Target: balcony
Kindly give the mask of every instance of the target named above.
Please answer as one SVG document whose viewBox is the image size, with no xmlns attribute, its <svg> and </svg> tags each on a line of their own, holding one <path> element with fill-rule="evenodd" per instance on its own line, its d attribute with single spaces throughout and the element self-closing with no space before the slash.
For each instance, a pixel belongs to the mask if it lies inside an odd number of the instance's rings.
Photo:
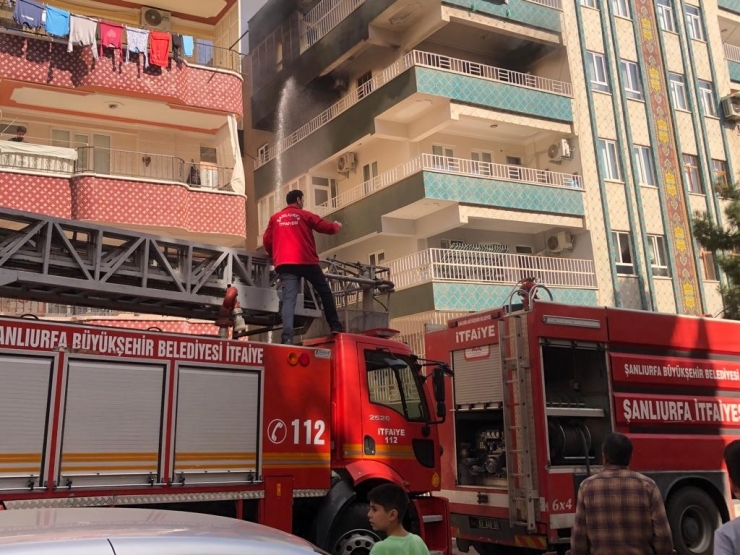
<svg viewBox="0 0 740 555">
<path fill-rule="evenodd" d="M 496 17 L 558 32 L 562 30 L 560 13 L 562 6 L 561 0 L 510 0 L 506 3 L 486 2 L 480 2 L 476 0 L 442 0 L 444 4 L 465 8 Z"/>
<path fill-rule="evenodd" d="M 725 43 L 724 46 L 725 59 L 727 59 L 730 79 L 735 82 L 740 82 L 740 47 Z"/>
<path fill-rule="evenodd" d="M 242 116 L 242 78 L 234 69 L 241 64 L 242 54 L 209 46 L 203 47 L 197 60 L 190 64 L 186 58 L 181 64 L 172 60 L 168 68 L 146 67 L 134 55 L 129 62 L 116 63 L 112 57 L 103 57 L 94 62 L 91 48 L 76 47 L 72 53 L 67 53 L 67 41 L 5 28 L 0 28 L 0 76 L 5 82 L 6 94 L 23 95 L 30 85 L 98 94 L 111 94 L 134 98 L 143 97 L 186 110 L 192 107 Z M 79 108 L 85 111 L 85 103 L 81 100 Z"/>
<path fill-rule="evenodd" d="M 429 249 L 386 263 L 397 291 L 394 307 L 402 306 L 399 312 L 394 311 L 393 317 L 409 316 L 405 306 L 426 310 L 477 311 L 502 305 L 515 283 L 527 277 L 537 277 L 551 289 L 556 301 L 577 304 L 596 304 L 596 293 L 597 283 L 593 261 L 589 260 L 547 257 L 528 255 L 469 251 L 452 249 Z"/>
<path fill-rule="evenodd" d="M 728 11 L 736 14 L 740 14 L 740 0 L 718 0 L 718 6 L 720 9 Z"/>
</svg>

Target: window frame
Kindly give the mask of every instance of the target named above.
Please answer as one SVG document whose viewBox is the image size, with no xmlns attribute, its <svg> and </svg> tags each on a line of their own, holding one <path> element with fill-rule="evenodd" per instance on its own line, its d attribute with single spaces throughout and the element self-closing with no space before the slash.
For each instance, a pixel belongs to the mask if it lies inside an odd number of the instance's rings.
<svg viewBox="0 0 740 555">
<path fill-rule="evenodd" d="M 703 187 L 701 182 L 700 165 L 699 157 L 696 155 L 684 153 L 683 156 L 683 166 L 684 176 L 686 180 L 686 186 L 689 193 L 698 194 L 704 194 Z"/>
<path fill-rule="evenodd" d="M 639 67 L 637 63 L 629 60 L 622 59 L 620 62 L 620 71 L 622 75 L 625 96 L 633 100 L 644 100 L 644 95 L 641 76 Z"/>
<path fill-rule="evenodd" d="M 651 154 L 651 147 L 642 145 L 633 145 L 633 154 L 638 168 L 639 178 L 639 185 L 642 186 L 657 187 L 657 177 Z"/>
<path fill-rule="evenodd" d="M 648 234 L 648 253 L 650 257 L 650 262 L 652 275 L 656 277 L 670 277 L 671 275 L 668 263 L 668 257 L 667 244 L 663 235 L 652 235 Z"/>
<path fill-rule="evenodd" d="M 714 88 L 712 83 L 704 80 L 698 80 L 698 85 L 699 95 L 701 99 L 703 114 L 708 117 L 718 117 L 717 104 Z"/>
<path fill-rule="evenodd" d="M 674 105 L 674 109 L 684 111 L 688 111 L 688 100 L 685 76 L 677 73 L 669 72 L 669 84 L 671 95 Z M 679 96 L 679 88 L 680 90 L 680 99 Z"/>
<path fill-rule="evenodd" d="M 619 159 L 619 149 L 616 141 L 609 139 L 605 139 L 599 138 L 597 142 L 597 149 L 599 152 L 599 158 L 605 173 L 609 175 L 604 177 L 605 180 L 623 182 L 623 178 L 621 174 L 621 165 Z M 616 175 L 613 174 L 612 169 L 615 171 Z M 604 158 L 604 153 L 607 157 L 607 159 Z"/>
<path fill-rule="evenodd" d="M 685 5 L 684 10 L 689 39 L 705 42 L 706 40 L 702 24 L 702 19 L 701 10 L 699 7 L 690 5 Z M 690 10 L 695 10 L 697 13 L 691 13 Z"/>
<path fill-rule="evenodd" d="M 384 368 L 372 369 L 368 368 L 368 353 L 376 353 L 376 350 L 365 347 L 362 350 L 362 358 L 365 368 L 365 382 L 368 394 L 368 402 L 372 405 L 384 408 L 400 415 L 409 422 L 429 422 L 429 416 L 425 392 L 418 373 L 414 371 L 413 364 L 406 356 L 396 353 L 386 352 L 380 353 L 402 360 L 405 362 L 413 380 L 413 383 L 419 396 L 419 405 L 421 414 L 417 417 L 410 416 L 409 403 L 406 398 L 407 391 L 404 390 L 404 386 L 399 370 L 391 368 Z M 371 372 L 378 372 L 382 370 L 390 370 L 390 374 L 395 378 L 395 382 L 400 396 L 400 403 L 405 412 L 401 412 L 392 405 L 383 403 L 373 399 L 370 378 Z"/>
<path fill-rule="evenodd" d="M 620 17 L 627 19 L 631 19 L 630 5 L 628 4 L 627 0 L 611 0 L 613 12 L 615 16 Z"/>
<path fill-rule="evenodd" d="M 609 81 L 609 74 L 605 55 L 602 53 L 591 51 L 587 51 L 588 62 L 587 63 L 589 83 L 590 83 L 593 90 L 607 93 L 611 93 L 611 87 Z M 599 68 L 603 73 L 603 77 L 604 81 L 600 81 L 596 80 L 598 71 L 596 61 L 599 58 L 601 67 Z"/>
<path fill-rule="evenodd" d="M 657 0 L 656 6 L 657 8 L 657 13 L 659 24 L 662 30 L 667 32 L 676 33 L 677 31 L 676 26 L 675 9 L 672 0 Z M 668 21 L 670 25 L 667 25 Z"/>
<path fill-rule="evenodd" d="M 579 0 L 579 2 L 581 6 L 590 8 L 594 9 L 598 9 L 598 5 L 597 0 Z"/>
<path fill-rule="evenodd" d="M 618 259 L 614 260 L 618 275 L 632 276 L 636 275 L 634 260 L 634 250 L 632 244 L 632 240 L 631 233 L 627 231 L 612 230 L 612 242 L 616 249 L 615 254 Z M 629 261 L 625 262 L 624 258 L 623 239 L 627 242 L 626 246 L 629 254 Z"/>
<path fill-rule="evenodd" d="M 719 184 L 720 180 L 725 186 L 729 185 L 728 170 L 728 166 L 726 160 L 712 159 L 712 172 L 714 179 L 715 183 Z"/>
</svg>

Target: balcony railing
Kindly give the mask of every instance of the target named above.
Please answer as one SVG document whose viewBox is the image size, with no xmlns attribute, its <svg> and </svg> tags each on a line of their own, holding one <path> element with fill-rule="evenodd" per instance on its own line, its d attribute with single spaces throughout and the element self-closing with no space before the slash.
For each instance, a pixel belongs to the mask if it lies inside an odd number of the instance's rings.
<svg viewBox="0 0 740 555">
<path fill-rule="evenodd" d="M 385 264 L 390 268 L 392 280 L 398 290 L 434 281 L 514 284 L 527 277 L 536 277 L 549 286 L 584 288 L 596 288 L 596 282 L 594 265 L 592 260 L 546 257 L 518 254 L 481 252 L 451 249 L 440 249 L 432 248 L 395 260 Z"/>
<path fill-rule="evenodd" d="M 264 155 L 255 160 L 255 168 L 259 168 L 275 158 L 278 153 L 282 153 L 315 132 L 366 97 L 414 66 L 425 67 L 483 79 L 566 96 L 572 96 L 572 86 L 568 83 L 503 69 L 422 51 L 412 51 L 359 87 L 351 91 L 336 103 L 286 137 L 279 143 L 270 146 Z"/>
<path fill-rule="evenodd" d="M 522 167 L 520 166 L 499 164 L 427 154 L 422 154 L 355 187 L 316 207 L 316 212 L 320 215 L 324 216 L 347 206 L 421 171 L 428 171 L 490 179 L 518 182 L 527 184 L 571 188 L 583 190 L 583 181 L 581 175 L 576 175 Z"/>
<path fill-rule="evenodd" d="M 192 187 L 199 187 L 213 189 L 225 189 L 231 181 L 232 169 L 201 163 L 187 163 L 181 158 L 168 155 L 144 153 L 88 146 L 78 148 L 78 157 L 75 169 L 75 175 L 90 174 L 107 176 L 182 183 Z"/>
<path fill-rule="evenodd" d="M 530 2 L 546 6 L 555 9 L 562 11 L 562 4 L 561 0 L 527 0 Z"/>
<path fill-rule="evenodd" d="M 32 173 L 51 174 L 58 174 L 71 175 L 74 169 L 75 164 L 74 160 L 40 154 L 30 153 L 0 152 L 0 168 Z"/>
<path fill-rule="evenodd" d="M 301 54 L 320 40 L 325 36 L 367 0 L 323 0 L 308 13 L 304 17 L 300 24 L 301 33 L 300 46 L 300 50 Z"/>
<path fill-rule="evenodd" d="M 726 43 L 722 46 L 724 46 L 725 59 L 729 61 L 740 63 L 740 47 Z"/>
</svg>

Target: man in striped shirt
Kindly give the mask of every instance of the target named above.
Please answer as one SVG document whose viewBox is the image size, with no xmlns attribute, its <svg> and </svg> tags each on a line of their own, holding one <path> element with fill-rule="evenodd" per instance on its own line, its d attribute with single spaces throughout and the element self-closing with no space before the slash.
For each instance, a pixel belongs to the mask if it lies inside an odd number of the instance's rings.
<svg viewBox="0 0 740 555">
<path fill-rule="evenodd" d="M 605 468 L 602 472 L 586 479 L 580 487 L 575 518 L 571 539 L 571 555 L 671 555 L 673 551 L 671 532 L 660 491 L 653 480 L 629 469 L 633 448 L 631 441 L 623 434 L 611 433 L 606 436 L 602 448 Z"/>
</svg>

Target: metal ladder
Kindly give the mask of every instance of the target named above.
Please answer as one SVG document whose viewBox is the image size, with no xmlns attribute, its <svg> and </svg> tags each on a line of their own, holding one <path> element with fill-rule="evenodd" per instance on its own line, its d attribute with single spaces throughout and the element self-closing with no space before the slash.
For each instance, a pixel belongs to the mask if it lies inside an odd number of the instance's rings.
<svg viewBox="0 0 740 555">
<path fill-rule="evenodd" d="M 530 423 L 528 385 L 530 374 L 529 359 L 523 339 L 522 318 L 527 316 L 512 315 L 504 318 L 499 323 L 500 350 L 502 363 L 504 434 L 505 438 L 510 520 L 512 526 L 526 526 L 528 532 L 536 532 L 536 503 L 539 497 L 538 492 L 535 488 L 530 440 Z M 526 507 L 526 516 L 519 514 L 522 506 Z M 507 331 L 507 320 L 509 324 Z"/>
</svg>

